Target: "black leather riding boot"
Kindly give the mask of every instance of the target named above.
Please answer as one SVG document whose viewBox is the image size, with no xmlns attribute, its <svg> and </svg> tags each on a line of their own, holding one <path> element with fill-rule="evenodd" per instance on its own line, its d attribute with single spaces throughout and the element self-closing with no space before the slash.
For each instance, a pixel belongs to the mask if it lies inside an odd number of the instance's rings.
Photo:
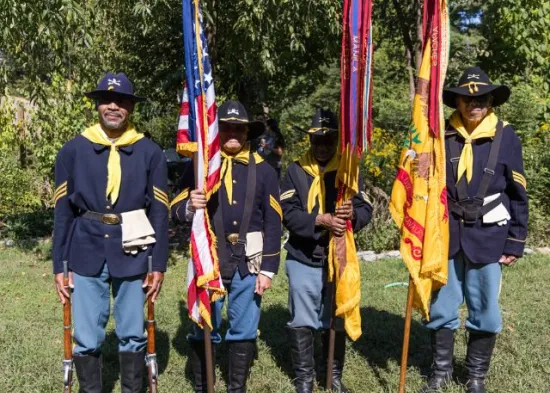
<svg viewBox="0 0 550 393">
<path fill-rule="evenodd" d="M 312 393 L 314 384 L 315 371 L 314 370 L 314 333 L 311 328 L 302 327 L 300 328 L 288 328 L 291 350 L 291 357 L 295 374 L 294 384 L 296 389 L 296 393 Z"/>
<path fill-rule="evenodd" d="M 418 393 L 432 393 L 440 391 L 442 388 L 450 382 L 452 378 L 453 368 L 452 364 L 453 360 L 454 344 L 454 331 L 450 329 L 443 328 L 431 332 L 431 339 L 433 360 L 432 369 L 432 373 L 426 384 L 422 386 Z"/>
<path fill-rule="evenodd" d="M 204 341 L 192 341 L 189 343 L 191 349 L 189 359 L 191 369 L 194 375 L 195 383 L 195 393 L 207 393 L 206 359 Z M 213 366 L 215 369 L 216 357 L 216 345 L 212 343 L 212 352 Z M 213 376 L 215 384 L 215 371 Z"/>
<path fill-rule="evenodd" d="M 102 393 L 102 360 L 101 356 L 87 355 L 81 356 L 75 355 L 73 358 L 76 372 L 78 379 L 80 388 L 79 389 L 79 393 Z"/>
<path fill-rule="evenodd" d="M 346 333 L 342 332 L 336 331 L 335 337 L 334 358 L 332 372 L 332 385 L 330 391 L 341 393 L 348 393 L 349 391 L 342 382 L 342 378 L 345 361 L 346 343 Z M 322 332 L 323 344 L 323 363 L 321 368 L 321 372 L 323 379 L 323 385 L 325 385 L 326 375 L 330 336 L 330 330 L 326 330 Z"/>
<path fill-rule="evenodd" d="M 486 393 L 484 382 L 486 376 L 489 369 L 490 363 L 496 340 L 496 334 L 484 332 L 470 332 L 466 358 L 467 380 L 466 385 L 468 393 Z"/>
<path fill-rule="evenodd" d="M 246 384 L 248 376 L 256 351 L 256 344 L 255 340 L 250 340 L 246 341 L 233 341 L 228 343 L 229 349 L 229 380 L 228 393 L 247 393 Z"/>
<path fill-rule="evenodd" d="M 121 393 L 142 393 L 145 364 L 145 354 L 144 350 L 139 352 L 120 352 L 119 357 L 121 380 Z"/>
</svg>

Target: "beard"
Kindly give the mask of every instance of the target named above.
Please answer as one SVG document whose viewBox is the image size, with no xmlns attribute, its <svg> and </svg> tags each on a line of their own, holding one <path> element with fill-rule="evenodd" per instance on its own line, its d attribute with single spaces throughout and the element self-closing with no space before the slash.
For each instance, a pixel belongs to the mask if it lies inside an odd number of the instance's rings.
<svg viewBox="0 0 550 393">
<path fill-rule="evenodd" d="M 129 122 L 128 118 L 124 119 L 121 115 L 120 120 L 107 120 L 104 116 L 100 116 L 101 122 L 102 124 L 105 128 L 113 131 L 122 130 L 126 128 Z"/>
</svg>

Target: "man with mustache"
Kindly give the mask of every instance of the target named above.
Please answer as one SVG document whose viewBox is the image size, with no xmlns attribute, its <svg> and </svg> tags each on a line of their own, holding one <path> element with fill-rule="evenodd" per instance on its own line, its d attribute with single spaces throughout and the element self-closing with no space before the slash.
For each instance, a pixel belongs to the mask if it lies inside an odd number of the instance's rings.
<svg viewBox="0 0 550 393">
<path fill-rule="evenodd" d="M 182 192 L 172 201 L 172 217 L 182 222 L 192 221 L 196 209 L 208 209 L 211 225 L 216 235 L 220 270 L 227 295 L 212 304 L 212 334 L 213 350 L 222 340 L 220 329 L 222 318 L 222 309 L 227 298 L 228 329 L 225 336 L 229 351 L 228 393 L 246 393 L 248 375 L 255 354 L 262 297 L 270 287 L 273 276 L 277 273 L 280 259 L 281 223 L 282 212 L 279 202 L 279 185 L 275 170 L 256 153 L 251 150 L 249 141 L 261 135 L 264 130 L 264 123 L 250 120 L 244 107 L 239 101 L 226 101 L 218 110 L 222 164 L 220 189 L 207 201 L 203 190 L 194 189 L 193 167 L 189 166 L 189 175 L 183 174 Z M 195 393 L 207 392 L 204 338 L 203 332 L 195 323 L 188 337 L 191 350 L 189 357 L 195 380 Z"/>
<path fill-rule="evenodd" d="M 329 110 L 320 109 L 313 115 L 311 128 L 305 132 L 309 135 L 311 147 L 300 159 L 289 166 L 281 191 L 281 203 L 283 211 L 283 223 L 291 234 L 285 246 L 287 251 L 286 272 L 289 279 L 289 306 L 291 318 L 287 325 L 290 341 L 292 361 L 295 373 L 295 387 L 297 393 L 312 393 L 315 378 L 314 365 L 314 339 L 316 331 L 322 331 L 324 346 L 324 361 L 321 365 L 321 374 L 332 372 L 332 386 L 326 389 L 338 392 L 348 392 L 341 379 L 343 371 L 346 345 L 346 335 L 338 318 L 333 369 L 326 371 L 326 361 L 328 353 L 328 333 L 332 298 L 326 288 L 329 235 L 342 236 L 346 230 L 346 221 L 350 219 L 355 233 L 367 225 L 372 215 L 372 207 L 364 191 L 335 209 L 337 190 L 335 183 L 338 160 L 336 152 L 338 145 L 338 123 L 334 114 Z M 364 188 L 360 179 L 360 189 Z"/>
<path fill-rule="evenodd" d="M 136 103 L 146 99 L 134 95 L 133 86 L 124 73 L 114 74 L 108 73 L 99 83 L 96 89 L 85 95 L 96 102 L 99 121 L 65 144 L 57 155 L 55 170 L 56 191 L 54 196 L 55 206 L 53 257 L 53 269 L 57 290 L 61 303 L 65 303 L 69 294 L 63 287 L 63 261 L 68 261 L 70 284 L 72 290 L 74 361 L 81 393 L 102 393 L 101 346 L 105 339 L 105 330 L 110 314 L 110 291 L 112 291 L 121 376 L 121 392 L 126 393 L 141 392 L 147 338 L 144 332 L 144 303 L 147 297 L 157 298 L 161 287 L 167 260 L 169 203 L 167 193 L 167 171 L 165 157 L 160 147 L 137 131 L 129 120 Z M 154 281 L 150 290 L 146 291 L 144 279 L 148 269 L 148 256 L 152 256 Z"/>
</svg>

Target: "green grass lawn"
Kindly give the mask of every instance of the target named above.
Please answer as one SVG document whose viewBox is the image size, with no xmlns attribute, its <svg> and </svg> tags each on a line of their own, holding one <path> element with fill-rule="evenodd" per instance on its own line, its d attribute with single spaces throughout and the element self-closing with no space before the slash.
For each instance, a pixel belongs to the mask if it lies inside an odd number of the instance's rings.
<svg viewBox="0 0 550 393">
<path fill-rule="evenodd" d="M 61 366 L 62 354 L 62 309 L 54 292 L 50 261 L 13 249 L 0 250 L 0 392 L 60 392 L 62 380 Z M 504 318 L 504 329 L 498 340 L 488 382 L 488 392 L 548 392 L 550 387 L 550 257 L 537 255 L 524 258 L 517 266 L 505 269 L 501 298 Z M 401 286 L 384 289 L 387 283 L 407 281 L 407 273 L 400 260 L 388 260 L 364 265 L 361 309 L 363 320 L 363 336 L 355 343 L 350 343 L 344 379 L 353 392 L 397 392 L 406 288 Z M 189 373 L 186 369 L 188 346 L 184 337 L 190 326 L 184 305 L 186 266 L 182 259 L 167 272 L 162 294 L 157 306 L 157 343 L 160 371 L 159 392 L 192 392 Z M 274 280 L 274 287 L 264 298 L 259 341 L 259 359 L 255 362 L 249 382 L 249 392 L 292 392 L 290 356 L 285 327 L 288 316 L 286 305 L 287 295 L 287 279 L 282 273 Z M 414 392 L 421 384 L 430 366 L 429 337 L 416 315 L 412 325 L 407 392 Z M 104 374 L 105 392 L 119 392 L 116 340 L 111 320 L 104 350 Z M 455 370 L 459 377 L 464 375 L 465 333 L 461 329 L 457 335 Z M 218 355 L 216 392 L 225 392 L 226 349 L 223 345 Z M 445 392 L 463 392 L 462 387 L 456 383 Z"/>
</svg>

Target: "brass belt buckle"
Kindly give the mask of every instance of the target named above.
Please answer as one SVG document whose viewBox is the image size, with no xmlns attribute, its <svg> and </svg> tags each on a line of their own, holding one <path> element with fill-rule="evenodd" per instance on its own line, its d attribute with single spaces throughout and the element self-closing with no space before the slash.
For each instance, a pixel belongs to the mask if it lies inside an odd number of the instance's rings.
<svg viewBox="0 0 550 393">
<path fill-rule="evenodd" d="M 232 233 L 226 236 L 227 241 L 231 243 L 233 245 L 237 244 L 239 236 L 238 233 Z"/>
<path fill-rule="evenodd" d="M 116 214 L 103 214 L 102 219 L 102 221 L 104 224 L 113 225 L 119 224 L 120 221 L 119 218 Z"/>
</svg>

